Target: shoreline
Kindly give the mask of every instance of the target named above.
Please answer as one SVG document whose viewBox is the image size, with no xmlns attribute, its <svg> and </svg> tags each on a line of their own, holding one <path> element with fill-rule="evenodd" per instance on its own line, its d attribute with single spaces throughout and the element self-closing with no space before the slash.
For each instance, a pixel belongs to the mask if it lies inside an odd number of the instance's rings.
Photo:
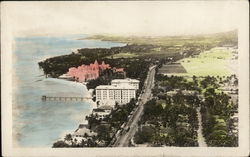
<svg viewBox="0 0 250 157">
<path fill-rule="evenodd" d="M 75 39 L 78 40 L 92 40 L 90 41 L 96 40 L 96 41 L 109 42 L 116 43 L 125 44 L 121 46 L 117 46 L 120 47 L 125 46 L 125 45 L 130 43 L 131 42 L 123 41 L 111 40 L 99 38 L 97 37 L 96 39 L 94 34 L 94 37 L 92 34 L 92 36 L 81 38 Z M 99 46 L 98 48 L 100 48 Z M 81 49 L 80 47 L 79 49 Z"/>
<path fill-rule="evenodd" d="M 87 115 L 88 117 L 92 112 L 94 108 L 97 108 L 97 106 L 95 102 L 92 99 L 90 100 L 83 101 L 90 104 L 90 108 L 86 115 L 85 116 L 81 116 L 81 117 L 77 123 L 78 123 L 76 127 L 75 128 L 77 129 L 70 130 L 66 130 L 62 131 L 61 136 L 60 134 L 59 138 L 52 142 L 52 144 L 60 140 L 64 140 L 65 135 L 68 134 L 72 134 L 78 129 L 81 124 L 86 124 L 89 122 L 86 119 Z M 68 79 L 52 78 L 58 81 L 59 80 L 64 80 L 64 81 L 69 83 L 70 81 L 70 84 L 84 87 L 85 89 L 86 87 L 86 94 L 93 98 L 93 93 L 94 89 L 87 89 L 87 88 L 86 84 L 81 83 L 76 81 L 66 80 Z"/>
<path fill-rule="evenodd" d="M 102 36 L 89 36 L 91 37 L 80 38 L 76 40 L 95 40 L 111 42 L 124 43 L 128 45 L 130 43 L 132 43 L 132 41 L 127 41 L 125 40 L 129 38 L 112 38 L 112 36 L 109 37 L 105 39 L 105 37 L 103 40 Z M 97 105 L 96 104 L 93 100 L 87 100 L 87 102 L 91 104 L 91 108 L 90 108 L 88 113 L 84 116 L 82 116 L 81 121 L 78 125 L 78 129 L 80 124 L 85 124 L 89 122 L 84 118 L 87 116 L 91 114 L 93 110 L 94 107 L 95 109 Z M 85 87 L 87 90 L 86 94 L 87 94 L 93 98 L 93 90 L 95 89 L 87 89 L 87 85 L 86 84 L 70 80 L 66 80 L 77 84 L 85 85 Z M 208 50 L 205 48 L 201 48 L 200 49 L 199 44 L 196 44 L 199 46 L 193 51 L 197 52 L 201 52 L 197 50 L 201 49 L 204 52 L 208 52 L 215 48 L 215 49 L 217 48 L 218 50 L 218 47 L 213 47 Z M 177 53 L 178 48 L 176 48 L 174 52 L 176 53 L 172 54 L 174 56 L 177 58 L 180 57 L 185 57 L 181 59 L 185 59 L 186 58 L 185 55 L 184 55 Z M 224 68 L 226 63 L 227 65 L 227 61 L 230 65 L 231 58 L 222 58 L 226 60 L 223 61 L 224 65 L 223 64 Z M 155 44 L 159 47 L 167 47 L 167 45 L 159 45 Z M 56 67 L 55 70 L 59 75 L 61 71 L 56 71 Z M 195 44 L 188 47 L 192 47 L 191 48 L 195 46 Z M 118 51 L 119 53 L 117 54 L 122 53 L 120 50 Z M 73 131 L 70 133 L 72 134 L 75 132 Z M 152 47 L 146 47 L 149 49 Z M 191 54 L 187 54 L 188 57 Z M 130 49 L 134 50 L 133 47 Z M 90 88 L 96 88 L 94 87 L 90 86 L 92 87 Z M 221 59 L 221 57 L 219 58 L 216 59 Z M 46 61 L 44 64 L 45 64 L 46 67 Z M 177 44 L 178 44 L 177 40 L 176 43 Z M 106 53 L 110 53 L 109 51 Z M 144 55 L 146 56 L 146 52 Z M 181 46 L 184 47 L 185 49 L 185 46 Z M 83 52 L 82 56 L 84 54 Z M 57 78 L 58 80 L 60 79 L 58 78 Z M 76 127 L 75 131 L 77 129 Z M 142 42 L 141 44 L 143 45 Z M 128 47 L 130 48 L 129 45 Z M 158 59 L 157 57 L 156 60 Z M 174 46 L 176 46 L 175 44 Z M 84 47 L 83 49 L 85 49 Z M 136 50 L 135 52 L 137 52 Z M 55 63 L 54 65 L 56 65 Z M 57 76 L 56 74 L 55 76 Z M 99 82 L 98 84 L 100 84 Z M 195 41 L 195 38 L 194 39 Z M 135 44 L 136 46 L 136 43 Z M 208 46 L 209 48 L 209 45 Z M 200 53 L 199 54 L 200 56 Z M 49 66 L 49 63 L 48 64 Z"/>
</svg>

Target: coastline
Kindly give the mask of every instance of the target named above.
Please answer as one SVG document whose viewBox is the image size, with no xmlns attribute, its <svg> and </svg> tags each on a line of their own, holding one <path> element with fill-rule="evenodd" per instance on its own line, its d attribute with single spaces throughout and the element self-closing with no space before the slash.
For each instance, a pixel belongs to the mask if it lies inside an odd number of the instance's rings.
<svg viewBox="0 0 250 157">
<path fill-rule="evenodd" d="M 88 36 L 90 37 L 80 38 L 75 40 L 84 40 L 88 41 L 86 40 L 93 41 L 108 42 L 110 42 L 120 44 L 124 44 L 116 47 L 121 47 L 126 45 L 127 44 L 131 44 L 133 43 L 128 41 L 124 40 L 126 41 L 120 40 L 113 39 L 115 40 L 110 39 L 100 38 L 96 38 L 93 36 Z M 91 48 L 93 47 L 88 47 Z M 80 47 L 79 49 L 81 49 Z"/>
<path fill-rule="evenodd" d="M 77 118 L 76 122 L 78 123 L 76 127 L 74 128 L 76 129 L 68 130 L 63 130 L 58 139 L 54 140 L 54 142 L 52 142 L 52 144 L 57 141 L 60 140 L 64 140 L 66 134 L 71 134 L 75 132 L 79 127 L 82 124 L 86 124 L 89 122 L 86 120 L 86 116 L 90 115 L 95 107 L 96 109 L 97 107 L 97 106 L 95 102 L 91 99 L 90 99 L 83 102 L 89 103 L 91 107 L 90 107 L 89 111 L 85 116 L 79 115 L 81 116 L 77 115 L 76 116 L 76 117 L 80 117 L 81 118 Z M 94 89 L 87 89 L 87 88 L 86 84 L 75 81 L 68 80 L 64 79 L 56 78 L 51 78 L 58 81 L 61 80 L 63 80 L 68 83 L 72 85 L 73 86 L 78 86 L 82 87 L 86 89 L 86 93 L 85 94 L 92 98 L 93 97 L 93 93 Z M 50 79 L 49 77 L 48 79 Z"/>
<path fill-rule="evenodd" d="M 51 147 L 51 142 L 60 135 L 63 130 L 74 130 L 79 125 L 78 120 L 74 115 L 81 115 L 80 120 L 85 119 L 85 115 L 90 114 L 95 104 L 90 101 L 82 103 L 84 105 L 79 105 L 79 103 L 73 102 L 68 103 L 64 102 L 48 102 L 44 103 L 40 100 L 42 95 L 59 95 L 66 96 L 70 95 L 75 96 L 81 96 L 89 93 L 86 87 L 80 86 L 80 91 L 78 87 L 79 83 L 66 81 L 50 77 L 46 79 L 43 69 L 36 63 L 44 60 L 58 56 L 70 55 L 73 49 L 94 47 L 101 48 L 108 48 L 116 46 L 123 45 L 118 43 L 95 41 L 81 41 L 75 40 L 83 35 L 77 35 L 78 37 L 65 35 L 67 36 L 46 36 L 42 37 L 38 36 L 32 36 L 16 38 L 15 50 L 13 55 L 14 59 L 13 66 L 14 71 L 12 75 L 16 76 L 11 80 L 15 86 L 12 90 L 13 94 L 12 104 L 13 108 L 12 116 L 13 118 L 13 124 L 12 143 L 14 143 L 16 147 Z"/>
<path fill-rule="evenodd" d="M 213 47 L 209 49 L 209 45 L 208 48 L 206 48 L 198 47 L 201 45 L 197 44 L 199 45 L 193 45 L 189 46 L 189 47 L 186 53 L 187 53 L 186 57 L 191 55 L 190 53 L 188 54 L 188 52 L 195 52 L 191 51 L 193 47 L 194 49 L 195 47 L 196 56 L 199 51 L 199 56 L 201 51 L 208 52 L 206 51 L 210 52 L 212 50 L 217 48 L 215 47 Z M 131 51 L 134 50 L 135 54 L 136 52 L 141 53 L 141 52 L 140 48 L 144 46 L 142 45 L 137 45 L 139 41 L 135 41 L 138 42 L 134 45 L 128 45 L 124 48 L 131 48 Z M 186 59 L 186 58 L 184 54 L 178 53 L 178 46 L 174 45 L 175 50 L 176 50 L 172 55 L 177 58 L 174 59 L 178 60 L 178 56 L 180 58 L 185 57 L 182 59 Z M 108 40 L 99 38 L 87 37 L 83 39 L 77 39 L 80 40 L 95 40 L 106 41 L 110 41 L 114 42 L 114 41 L 115 40 Z M 96 106 L 95 102 L 94 102 L 91 100 L 87 102 L 91 104 L 91 108 L 92 109 L 88 110 L 88 114 L 86 114 L 86 116 L 90 114 Z M 84 54 L 88 55 L 89 53 L 89 49 L 84 49 L 83 48 L 82 53 L 78 54 L 81 55 L 84 57 Z M 113 55 L 112 51 L 109 51 L 105 49 L 105 53 L 108 53 L 101 57 L 103 57 L 104 58 L 110 55 Z M 93 97 L 93 89 L 87 89 L 86 95 L 87 94 Z M 211 56 L 210 58 L 205 58 L 204 61 L 202 60 L 201 62 L 204 62 L 205 64 L 208 59 L 212 59 L 216 56 Z M 85 117 L 82 116 L 82 120 L 83 119 L 79 124 L 83 124 L 87 122 L 85 119 Z M 151 50 L 152 48 L 154 51 L 155 54 L 157 50 L 152 47 L 148 46 L 150 47 L 146 47 L 147 50 Z M 223 57 L 216 57 L 218 61 L 219 60 L 224 59 L 230 59 L 225 57 L 221 56 Z M 74 81 L 71 81 L 67 80 L 70 82 L 74 82 L 74 83 L 83 85 L 85 84 Z M 142 58 L 148 55 L 145 51 L 142 52 L 144 52 L 142 56 L 144 56 Z M 154 61 L 159 63 L 159 58 L 155 58 L 155 60 Z M 115 53 L 122 53 L 120 49 Z M 225 67 L 225 62 L 224 60 L 220 63 L 224 63 L 223 67 Z M 120 43 L 123 41 L 116 40 L 115 42 L 119 42 Z M 144 62 L 146 62 L 150 60 L 148 60 L 144 58 Z M 53 64 L 56 65 L 60 65 L 60 63 L 61 62 Z M 125 43 L 133 42 L 134 38 L 132 37 L 133 40 Z M 91 53 L 92 58 L 88 60 L 94 59 L 94 58 Z M 69 57 L 73 58 L 75 56 L 73 55 Z M 94 88 L 96 87 L 89 86 L 87 87 Z M 60 70 L 57 74 L 59 75 L 61 71 Z M 124 40 L 130 38 L 123 38 Z M 50 62 L 47 63 L 49 66 L 50 64 Z M 208 54 L 206 55 L 210 56 L 209 52 Z M 56 66 L 55 67 L 54 69 L 57 70 Z M 67 70 L 68 67 L 67 66 L 65 70 Z M 131 63 L 131 60 L 128 61 Z M 210 61 L 206 63 L 210 63 Z M 133 70 L 135 69 L 131 69 L 129 70 Z M 166 46 L 165 44 L 163 47 Z M 185 46 L 182 47 L 186 48 Z M 125 58 L 127 57 L 122 56 Z M 50 73 L 53 73 L 53 69 L 52 72 Z M 111 48 L 110 48 L 110 49 L 114 50 Z M 154 53 L 150 54 L 153 55 L 153 54 Z M 100 84 L 100 82 L 97 83 Z M 59 58 L 62 59 L 64 58 Z M 43 65 L 46 65 L 46 63 L 45 64 Z M 86 89 L 86 84 L 85 87 Z"/>
</svg>

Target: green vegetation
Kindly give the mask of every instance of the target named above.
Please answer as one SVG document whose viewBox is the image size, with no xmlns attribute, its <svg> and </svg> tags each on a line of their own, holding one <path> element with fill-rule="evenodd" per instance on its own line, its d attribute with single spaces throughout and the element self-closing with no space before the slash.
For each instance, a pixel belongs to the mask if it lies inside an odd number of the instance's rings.
<svg viewBox="0 0 250 157">
<path fill-rule="evenodd" d="M 60 140 L 54 143 L 53 144 L 52 148 L 58 148 L 73 147 L 96 147 L 97 145 L 97 143 L 95 142 L 97 139 L 97 137 L 95 136 L 92 137 L 92 139 L 83 140 L 79 142 L 78 143 L 77 139 L 73 140 L 73 138 L 71 134 L 66 134 L 64 140 Z"/>
<path fill-rule="evenodd" d="M 70 67 L 75 67 L 79 66 L 83 64 L 88 64 L 92 63 L 96 60 L 100 61 L 104 61 L 109 64 L 113 67 L 125 68 L 125 71 L 131 71 L 130 66 L 126 65 L 132 60 L 143 60 L 145 61 L 144 65 L 158 63 L 162 64 L 170 61 L 172 62 L 191 56 L 197 55 L 201 52 L 212 49 L 210 48 L 226 45 L 230 45 L 237 46 L 237 31 L 208 35 L 198 36 L 190 36 L 160 37 L 123 37 L 97 36 L 89 37 L 89 39 L 99 39 L 103 40 L 119 42 L 124 42 L 128 44 L 122 47 L 102 48 L 91 48 L 93 49 L 86 48 L 82 49 L 78 49 L 78 53 L 71 52 L 71 54 L 49 58 L 45 60 L 38 63 L 39 67 L 43 69 L 45 75 L 49 77 L 58 77 L 61 75 L 66 73 Z"/>
<path fill-rule="evenodd" d="M 147 75 L 148 69 L 151 65 L 158 65 L 157 71 L 165 64 L 173 63 L 179 61 L 183 67 L 179 66 L 174 66 L 175 70 L 186 71 L 189 78 L 178 76 L 170 76 L 156 75 L 156 83 L 153 92 L 154 98 L 145 104 L 144 114 L 140 122 L 140 127 L 134 138 L 135 143 L 140 144 L 147 143 L 151 146 L 198 146 L 197 138 L 198 120 L 196 110 L 199 105 L 201 107 L 203 130 L 208 146 L 235 146 L 238 144 L 237 139 L 237 135 L 233 134 L 230 125 L 232 116 L 237 108 L 237 104 L 231 102 L 231 98 L 219 89 L 230 81 L 229 77 L 222 79 L 221 75 L 228 75 L 224 68 L 226 62 L 225 60 L 231 56 L 229 51 L 220 49 L 211 49 L 227 45 L 237 46 L 237 31 L 230 32 L 199 36 L 154 37 L 126 37 L 104 36 L 92 36 L 87 39 L 95 39 L 127 43 L 127 45 L 122 47 L 83 49 L 79 49 L 77 53 L 49 58 L 43 61 L 38 63 L 48 77 L 58 77 L 67 72 L 69 68 L 92 63 L 96 60 L 100 61 L 104 61 L 112 67 L 124 68 L 127 77 L 140 80 L 140 92 Z M 106 147 L 113 143 L 118 130 L 122 130 L 121 126 L 126 123 L 131 112 L 135 107 L 135 99 L 125 105 L 116 107 L 111 114 L 103 119 L 99 119 L 94 115 L 87 116 L 91 131 L 96 131 L 97 135 L 77 145 L 69 136 L 62 141 L 55 142 L 53 147 Z M 110 84 L 112 79 L 126 77 L 123 75 L 117 74 L 109 70 L 104 70 L 98 79 L 89 81 L 87 85 L 88 88 L 94 88 L 101 84 Z M 234 84 L 238 84 L 236 80 Z"/>
<path fill-rule="evenodd" d="M 140 44 L 138 45 L 146 44 L 150 44 L 164 46 L 169 46 L 174 47 L 172 46 L 177 46 L 181 47 L 188 44 L 197 45 L 211 45 L 213 48 L 216 45 L 220 46 L 224 44 L 230 44 L 237 45 L 237 31 L 232 31 L 230 32 L 220 33 L 208 35 L 187 36 L 168 36 L 148 37 L 146 36 L 142 37 L 134 36 L 123 36 L 103 35 L 96 35 L 86 38 L 89 39 L 95 39 L 99 40 L 108 41 L 121 42 L 131 44 Z"/>
<path fill-rule="evenodd" d="M 144 113 L 140 123 L 141 129 L 136 133 L 135 138 L 135 143 L 139 144 L 144 143 L 148 143 L 153 146 L 198 146 L 197 139 L 198 120 L 197 118 L 196 107 L 199 106 L 200 100 L 198 96 L 199 90 L 197 90 L 198 86 L 198 82 L 194 82 L 188 81 L 183 77 L 173 76 L 170 77 L 161 75 L 156 75 L 156 85 L 153 91 L 153 95 L 157 98 L 150 101 L 145 104 Z M 169 91 L 177 91 L 170 94 Z M 145 135 L 145 131 L 151 132 Z M 147 127 L 153 127 L 150 129 Z M 196 90 L 196 92 L 192 92 Z"/>
<path fill-rule="evenodd" d="M 209 83 L 209 80 L 205 80 L 204 83 L 206 82 L 206 86 L 204 86 L 205 90 L 204 95 L 204 100 L 201 105 L 201 109 L 203 126 L 203 132 L 209 146 L 238 146 L 238 135 L 232 133 L 232 129 L 233 129 L 230 125 L 231 118 L 236 112 L 237 114 L 237 104 L 233 103 L 229 96 L 223 92 L 219 93 L 215 92 L 215 89 L 211 87 L 211 80 Z M 219 84 L 217 84 L 218 83 L 214 81 L 214 86 L 219 86 Z"/>
<path fill-rule="evenodd" d="M 198 126 L 197 107 L 201 107 L 202 123 L 204 136 L 209 147 L 210 146 L 228 146 L 232 147 L 238 145 L 238 135 L 233 133 L 234 128 L 233 125 L 232 117 L 237 111 L 237 102 L 233 103 L 232 99 L 229 95 L 218 89 L 222 86 L 232 84 L 229 86 L 238 86 L 236 75 L 232 75 L 227 77 L 213 76 L 199 77 L 193 76 L 190 80 L 180 76 L 165 76 L 156 74 L 156 84 L 153 93 L 155 99 L 151 100 L 145 104 L 144 113 L 140 123 L 140 128 L 134 138 L 136 144 L 146 144 L 150 146 L 198 146 L 197 135 Z"/>
<path fill-rule="evenodd" d="M 141 121 L 141 129 L 136 133 L 135 138 L 135 143 L 140 144 L 145 143 L 149 143 L 153 146 L 161 146 L 165 145 L 170 146 L 198 146 L 197 140 L 197 136 L 198 122 L 196 113 L 195 108 L 192 103 L 191 99 L 196 97 L 186 97 L 180 100 L 177 100 L 182 96 L 180 95 L 173 97 L 165 97 L 165 99 L 156 100 L 152 100 L 145 104 L 144 114 Z M 190 101 L 185 102 L 188 98 Z"/>
<path fill-rule="evenodd" d="M 113 139 L 115 139 L 115 135 L 118 130 L 122 129 L 121 127 L 123 123 L 126 123 L 130 114 L 135 107 L 136 106 L 135 104 L 136 102 L 133 98 L 129 103 L 121 106 L 117 105 L 116 106 L 114 110 L 113 109 L 110 115 L 103 119 L 97 119 L 97 117 L 95 115 L 91 114 L 91 115 L 87 117 L 88 123 L 90 127 L 90 129 L 94 131 L 98 134 L 96 138 L 93 142 L 97 141 L 101 141 L 102 145 L 98 144 L 95 146 L 100 147 L 102 147 L 109 146 L 112 142 Z"/>
<path fill-rule="evenodd" d="M 216 75 L 223 76 L 229 76 L 230 74 L 230 72 L 228 68 L 229 60 L 232 56 L 232 52 L 229 50 L 225 48 L 224 49 L 220 48 L 215 48 L 210 50 L 199 54 L 198 56 L 186 58 L 179 61 L 178 62 L 182 64 L 185 69 L 188 72 L 182 75 L 193 76 L 193 75 L 200 76 L 208 76 L 206 75 L 214 76 L 218 76 Z"/>
</svg>

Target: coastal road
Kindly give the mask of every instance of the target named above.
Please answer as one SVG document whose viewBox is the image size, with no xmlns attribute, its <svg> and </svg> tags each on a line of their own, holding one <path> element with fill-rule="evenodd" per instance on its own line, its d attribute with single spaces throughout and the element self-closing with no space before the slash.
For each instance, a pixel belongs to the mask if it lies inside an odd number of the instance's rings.
<svg viewBox="0 0 250 157">
<path fill-rule="evenodd" d="M 149 71 L 146 79 L 144 85 L 143 91 L 138 102 L 138 106 L 135 111 L 133 115 L 131 116 L 126 125 L 127 126 L 123 127 L 128 129 L 124 129 L 122 133 L 117 139 L 113 146 L 114 147 L 128 147 L 129 145 L 129 141 L 132 139 L 136 132 L 138 127 L 138 122 L 143 114 L 144 104 L 153 97 L 152 96 L 151 90 L 154 86 L 154 82 L 155 70 L 156 66 L 153 66 L 149 68 Z"/>
</svg>

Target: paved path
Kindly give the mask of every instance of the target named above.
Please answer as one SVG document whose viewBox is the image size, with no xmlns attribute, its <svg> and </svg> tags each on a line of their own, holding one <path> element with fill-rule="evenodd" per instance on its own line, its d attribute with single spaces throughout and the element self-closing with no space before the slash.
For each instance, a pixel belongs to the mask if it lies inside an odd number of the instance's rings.
<svg viewBox="0 0 250 157">
<path fill-rule="evenodd" d="M 199 147 L 207 147 L 207 145 L 204 137 L 202 133 L 202 123 L 201 118 L 200 107 L 197 108 L 198 120 L 199 124 L 198 133 L 198 141 Z"/>
<path fill-rule="evenodd" d="M 113 146 L 114 147 L 128 147 L 130 139 L 132 139 L 136 132 L 138 127 L 138 122 L 140 119 L 143 113 L 144 104 L 149 100 L 150 100 L 152 96 L 151 91 L 154 85 L 155 67 L 155 66 L 151 67 L 150 67 L 147 78 L 146 78 L 144 86 L 145 87 L 143 93 L 141 94 L 141 98 L 138 102 L 138 106 L 136 110 L 127 123 L 128 124 L 124 127 L 126 128 L 130 128 L 128 131 L 124 130 L 123 131 L 121 136 L 119 136 Z"/>
</svg>

